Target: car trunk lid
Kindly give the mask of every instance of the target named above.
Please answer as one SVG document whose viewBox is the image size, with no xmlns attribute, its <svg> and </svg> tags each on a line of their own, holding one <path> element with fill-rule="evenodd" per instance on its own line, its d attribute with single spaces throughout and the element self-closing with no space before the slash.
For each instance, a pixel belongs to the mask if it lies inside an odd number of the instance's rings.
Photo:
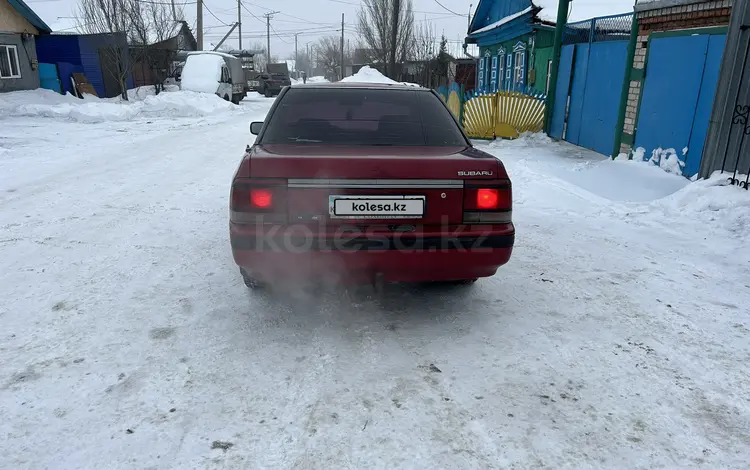
<svg viewBox="0 0 750 470">
<path fill-rule="evenodd" d="M 287 214 L 289 223 L 319 223 L 324 220 L 327 225 L 370 225 L 385 224 L 395 226 L 450 224 L 461 224 L 463 209 L 463 189 L 465 180 L 489 180 L 508 177 L 497 160 L 467 147 L 419 147 L 357 146 L 281 145 L 255 146 L 250 157 L 250 174 L 252 178 L 284 178 L 288 180 L 287 201 Z"/>
</svg>

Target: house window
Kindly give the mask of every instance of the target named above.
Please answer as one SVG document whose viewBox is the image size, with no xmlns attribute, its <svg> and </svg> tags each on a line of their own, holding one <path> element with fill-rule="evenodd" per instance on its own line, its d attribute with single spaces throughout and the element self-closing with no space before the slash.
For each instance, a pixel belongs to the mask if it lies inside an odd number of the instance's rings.
<svg viewBox="0 0 750 470">
<path fill-rule="evenodd" d="M 485 59 L 481 58 L 478 65 L 479 66 L 478 83 L 478 88 L 479 90 L 483 90 L 484 86 L 484 79 L 485 63 Z"/>
<path fill-rule="evenodd" d="M 492 57 L 491 83 L 491 90 L 493 93 L 497 91 L 497 76 L 498 70 L 497 72 L 498 64 L 498 56 Z"/>
<path fill-rule="evenodd" d="M 525 82 L 525 51 L 519 51 L 515 53 L 514 84 L 515 87 L 523 86 Z"/>
<path fill-rule="evenodd" d="M 513 85 L 515 89 L 522 88 L 525 84 L 526 62 L 526 46 L 524 42 L 520 41 L 514 46 L 514 62 Z"/>
<path fill-rule="evenodd" d="M 512 68 L 513 54 L 509 52 L 506 57 L 505 80 L 505 88 L 510 90 L 512 86 Z"/>
<path fill-rule="evenodd" d="M 552 59 L 548 60 L 547 69 L 546 93 L 547 94 L 549 94 L 550 84 L 551 80 L 552 64 Z"/>
<path fill-rule="evenodd" d="M 17 47 L 14 45 L 0 45 L 0 79 L 21 78 L 20 66 L 18 56 Z"/>
</svg>

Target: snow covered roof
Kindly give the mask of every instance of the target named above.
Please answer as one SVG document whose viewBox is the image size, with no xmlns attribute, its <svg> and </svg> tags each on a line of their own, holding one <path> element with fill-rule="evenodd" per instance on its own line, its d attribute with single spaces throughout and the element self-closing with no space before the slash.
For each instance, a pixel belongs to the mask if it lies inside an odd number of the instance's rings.
<svg viewBox="0 0 750 470">
<path fill-rule="evenodd" d="M 504 25 L 526 14 L 532 12 L 532 8 L 531 6 L 526 9 L 522 11 L 516 13 L 503 18 L 496 22 L 474 31 L 470 34 L 478 34 L 489 31 Z"/>
<path fill-rule="evenodd" d="M 601 1 L 582 2 L 574 1 L 570 2 L 568 22 L 573 22 L 585 20 L 598 17 L 614 15 L 633 12 L 635 0 L 599 0 Z M 533 4 L 543 9 L 536 15 L 543 21 L 556 23 L 559 3 L 558 0 L 532 0 Z"/>
<path fill-rule="evenodd" d="M 602 0 L 598 2 L 594 1 L 583 3 L 576 1 L 571 1 L 568 18 L 568 23 L 586 20 L 593 18 L 628 13 L 632 13 L 635 0 Z M 529 0 L 527 8 L 500 19 L 490 24 L 470 32 L 472 36 L 478 34 L 489 32 L 513 22 L 531 13 L 535 13 L 536 22 L 556 24 L 557 19 L 559 0 Z M 673 1 L 671 0 L 646 0 L 650 1 Z M 481 11 L 477 6 L 477 12 Z M 482 0 L 488 2 L 493 0 Z"/>
</svg>

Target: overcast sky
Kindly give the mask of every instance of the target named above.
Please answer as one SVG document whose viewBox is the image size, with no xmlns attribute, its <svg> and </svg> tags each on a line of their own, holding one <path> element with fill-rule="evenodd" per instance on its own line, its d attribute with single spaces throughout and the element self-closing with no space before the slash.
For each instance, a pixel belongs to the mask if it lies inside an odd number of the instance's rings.
<svg viewBox="0 0 750 470">
<path fill-rule="evenodd" d="M 341 13 L 345 15 L 345 37 L 353 48 L 357 41 L 356 24 L 360 0 L 270 0 L 242 1 L 242 32 L 244 48 L 260 41 L 265 46 L 266 30 L 264 13 L 279 11 L 272 18 L 271 53 L 286 58 L 294 54 L 294 34 L 298 33 L 298 48 L 303 51 L 307 43 L 315 42 L 325 35 L 340 35 Z M 413 0 L 416 22 L 431 22 L 438 36 L 443 33 L 453 43 L 451 49 L 458 48 L 467 31 L 469 7 L 472 3 L 475 10 L 479 0 Z M 209 49 L 209 44 L 218 42 L 229 29 L 227 25 L 237 21 L 237 0 L 204 0 L 204 26 L 205 32 L 204 47 Z M 75 14 L 78 0 L 25 0 L 54 30 L 67 29 L 74 32 Z M 594 14 L 601 14 L 602 6 L 606 4 L 620 14 L 624 0 L 574 0 L 572 16 L 585 16 L 585 9 L 595 5 L 599 7 Z M 185 16 L 191 27 L 195 27 L 196 9 L 195 0 L 176 0 L 178 5 L 184 5 Z M 238 34 L 236 29 L 226 43 L 234 47 L 238 46 Z M 624 1 L 632 6 L 633 1 Z"/>
</svg>

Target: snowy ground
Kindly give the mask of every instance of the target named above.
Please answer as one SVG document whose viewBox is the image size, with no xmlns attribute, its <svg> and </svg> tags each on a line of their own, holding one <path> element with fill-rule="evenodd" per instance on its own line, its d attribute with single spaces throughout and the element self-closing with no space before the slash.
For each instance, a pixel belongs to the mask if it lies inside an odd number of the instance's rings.
<svg viewBox="0 0 750 470">
<path fill-rule="evenodd" d="M 0 124 L 0 252 L 0 469 L 250 468 L 573 468 L 747 468 L 750 464 L 750 279 L 750 194 L 707 181 L 692 184 L 642 163 L 605 161 L 590 153 L 538 137 L 480 145 L 503 159 L 514 181 L 517 243 L 512 261 L 494 277 L 467 288 L 392 287 L 380 301 L 352 291 L 298 292 L 283 296 L 246 291 L 230 256 L 227 228 L 228 185 L 249 136 L 248 122 L 263 118 L 272 101 L 257 97 L 222 111 L 166 118 L 146 108 L 118 121 L 82 122 L 74 114 L 2 114 Z"/>
</svg>

